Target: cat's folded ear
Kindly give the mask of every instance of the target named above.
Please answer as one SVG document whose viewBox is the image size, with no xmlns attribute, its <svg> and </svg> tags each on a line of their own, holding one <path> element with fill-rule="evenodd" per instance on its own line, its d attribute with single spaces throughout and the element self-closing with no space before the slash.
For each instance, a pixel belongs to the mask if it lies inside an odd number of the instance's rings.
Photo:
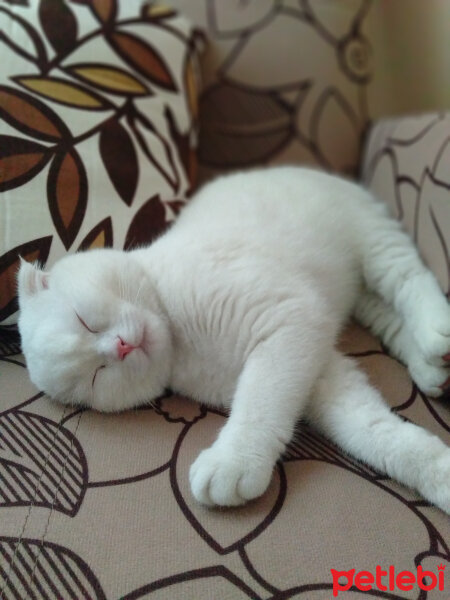
<svg viewBox="0 0 450 600">
<path fill-rule="evenodd" d="M 37 265 L 29 263 L 20 257 L 21 264 L 18 273 L 18 284 L 19 304 L 22 303 L 39 292 L 48 288 L 48 274 L 39 268 Z"/>
</svg>

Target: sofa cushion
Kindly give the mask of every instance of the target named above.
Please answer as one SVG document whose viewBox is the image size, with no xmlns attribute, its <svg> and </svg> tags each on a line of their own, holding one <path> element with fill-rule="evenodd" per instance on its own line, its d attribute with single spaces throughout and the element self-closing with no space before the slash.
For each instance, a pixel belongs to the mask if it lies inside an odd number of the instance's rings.
<svg viewBox="0 0 450 600">
<path fill-rule="evenodd" d="M 39 2 L 0 3 L 0 16 L 2 65 L 0 83 L 0 325 L 15 324 L 17 313 L 15 275 L 20 255 L 28 261 L 37 260 L 49 266 L 66 253 L 88 248 L 110 246 L 125 248 L 152 240 L 172 219 L 193 188 L 196 168 L 197 86 L 197 31 L 173 10 L 135 0 L 99 2 L 43 0 Z"/>
<path fill-rule="evenodd" d="M 300 424 L 295 439 L 276 468 L 271 485 L 263 497 L 237 509 L 209 509 L 199 505 L 191 495 L 188 480 L 189 467 L 199 452 L 213 441 L 226 416 L 172 395 L 158 400 L 155 407 L 112 415 L 57 405 L 38 392 L 29 381 L 21 355 L 0 357 L 1 384 L 0 425 L 0 593 L 5 600 L 14 598 L 167 599 L 252 599 L 273 598 L 325 600 L 332 599 L 332 570 L 367 570 L 374 574 L 376 566 L 415 573 L 418 565 L 436 575 L 439 564 L 449 567 L 450 522 L 447 515 L 423 502 L 417 495 L 341 452 L 338 448 L 304 424 Z M 351 326 L 343 335 L 340 348 L 356 357 L 397 413 L 428 428 L 449 443 L 449 411 L 444 401 L 428 401 L 411 382 L 405 369 L 386 354 L 378 342 L 358 326 Z M 375 587 L 370 597 L 417 598 L 421 595 L 417 585 L 405 595 L 394 583 L 388 596 Z M 339 594 L 340 599 L 367 597 L 355 588 Z M 429 598 L 444 598 L 437 589 Z"/>
<path fill-rule="evenodd" d="M 200 103 L 200 138 L 199 155 L 202 177 L 209 177 L 221 171 L 270 163 L 306 163 L 354 175 L 359 163 L 360 139 L 368 120 L 368 89 L 374 70 L 373 40 L 368 25 L 371 2 L 365 1 L 332 2 L 328 1 L 272 0 L 239 1 L 235 0 L 169 0 L 171 5 L 179 8 L 207 31 L 210 42 L 203 58 L 205 84 Z"/>
<path fill-rule="evenodd" d="M 373 125 L 367 140 L 362 167 L 362 179 L 378 196 L 389 204 L 392 214 L 402 221 L 405 227 L 414 240 L 427 264 L 436 275 L 444 292 L 450 297 L 450 168 L 450 113 L 436 113 L 417 116 L 384 119 Z"/>
</svg>

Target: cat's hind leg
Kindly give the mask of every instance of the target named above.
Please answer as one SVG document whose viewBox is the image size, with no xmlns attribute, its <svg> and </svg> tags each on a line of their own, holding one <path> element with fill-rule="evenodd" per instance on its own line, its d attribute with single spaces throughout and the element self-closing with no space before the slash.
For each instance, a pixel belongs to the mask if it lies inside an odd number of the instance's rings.
<svg viewBox="0 0 450 600">
<path fill-rule="evenodd" d="M 433 274 L 424 265 L 411 239 L 401 228 L 400 223 L 389 217 L 385 208 L 379 204 L 373 204 L 362 223 L 359 233 L 362 246 L 363 273 L 368 288 L 376 292 L 399 313 L 408 330 L 414 338 L 427 363 L 441 367 L 450 359 L 450 307 Z"/>
<path fill-rule="evenodd" d="M 436 436 L 416 425 L 405 421 L 391 411 L 377 390 L 370 385 L 364 373 L 359 370 L 355 362 L 335 351 L 329 363 L 319 380 L 311 400 L 306 409 L 306 416 L 310 423 L 316 427 L 345 451 L 403 484 L 416 490 L 428 501 L 450 514 L 450 449 Z"/>
<path fill-rule="evenodd" d="M 393 356 L 401 361 L 407 366 L 411 376 L 421 390 L 428 395 L 434 397 L 440 396 L 446 388 L 449 382 L 450 373 L 449 364 L 440 359 L 429 362 L 411 331 L 409 330 L 401 316 L 396 312 L 393 306 L 385 302 L 378 294 L 366 289 L 360 293 L 354 309 L 354 316 L 361 324 L 367 327 L 378 337 L 389 350 Z"/>
</svg>

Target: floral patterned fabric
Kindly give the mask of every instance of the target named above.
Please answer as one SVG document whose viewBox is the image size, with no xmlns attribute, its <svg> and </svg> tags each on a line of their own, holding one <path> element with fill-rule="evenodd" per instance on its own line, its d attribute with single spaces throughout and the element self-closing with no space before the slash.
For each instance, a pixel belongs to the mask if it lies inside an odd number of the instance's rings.
<svg viewBox="0 0 450 600">
<path fill-rule="evenodd" d="M 2 64 L 0 80 L 0 323 L 15 323 L 17 307 L 15 279 L 19 256 L 50 265 L 67 252 L 103 246 L 128 247 L 152 240 L 171 221 L 190 192 L 195 181 L 196 161 L 195 153 L 197 113 L 196 32 L 188 22 L 171 9 L 137 1 L 118 2 L 114 0 L 84 1 L 42 0 L 38 2 L 0 2 L 0 17 Z"/>
<path fill-rule="evenodd" d="M 450 298 L 450 112 L 440 114 L 429 114 L 401 119 L 388 119 L 380 121 L 372 128 L 366 148 L 362 169 L 363 180 L 382 198 L 389 204 L 392 214 L 402 222 L 413 238 L 422 254 L 423 258 L 436 275 L 444 292 Z"/>
<path fill-rule="evenodd" d="M 162 397 L 155 407 L 110 416 L 61 406 L 46 399 L 30 384 L 21 355 L 1 357 L 0 464 L 0 598 L 4 600 L 38 598 L 109 599 L 274 599 L 328 600 L 333 597 L 331 569 L 375 572 L 376 565 L 415 572 L 418 565 L 436 574 L 438 563 L 450 568 L 450 524 L 448 516 L 423 502 L 418 496 L 349 457 L 304 424 L 299 424 L 297 434 L 277 467 L 266 495 L 242 508 L 215 511 L 198 505 L 191 495 L 188 482 L 189 466 L 200 451 L 213 441 L 226 416 L 175 396 Z M 428 400 L 411 382 L 404 368 L 391 358 L 366 331 L 354 325 L 345 332 L 340 347 L 357 358 L 398 414 L 424 425 L 449 443 L 450 421 L 448 403 Z M 413 591 L 372 592 L 370 598 L 447 600 L 439 590 L 424 596 L 416 586 Z M 338 598 L 358 599 L 364 596 L 354 586 Z"/>
<path fill-rule="evenodd" d="M 203 176 L 208 177 L 220 171 L 267 163 L 306 163 L 354 175 L 359 163 L 360 141 L 368 121 L 367 92 L 373 73 L 373 45 L 367 25 L 371 0 L 349 0 L 341 1 L 313 0 L 171 0 L 170 4 L 177 7 L 206 30 L 211 41 L 203 62 L 205 84 L 200 103 L 200 158 Z"/>
</svg>

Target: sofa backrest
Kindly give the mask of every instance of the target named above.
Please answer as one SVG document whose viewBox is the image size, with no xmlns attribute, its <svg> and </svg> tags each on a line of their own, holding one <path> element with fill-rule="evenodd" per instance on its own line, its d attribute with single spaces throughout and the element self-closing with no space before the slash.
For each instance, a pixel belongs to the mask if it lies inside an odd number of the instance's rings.
<svg viewBox="0 0 450 600">
<path fill-rule="evenodd" d="M 272 163 L 305 163 L 352 175 L 356 173 L 360 152 L 361 140 L 369 118 L 367 103 L 368 86 L 372 78 L 374 54 L 370 34 L 366 34 L 370 0 L 335 2 L 288 0 L 282 2 L 271 0 L 170 0 L 170 4 L 179 8 L 195 23 L 206 30 L 210 43 L 204 57 L 204 88 L 200 104 L 200 160 L 203 166 L 203 174 L 208 176 L 224 170 L 250 167 L 254 165 Z"/>
</svg>

